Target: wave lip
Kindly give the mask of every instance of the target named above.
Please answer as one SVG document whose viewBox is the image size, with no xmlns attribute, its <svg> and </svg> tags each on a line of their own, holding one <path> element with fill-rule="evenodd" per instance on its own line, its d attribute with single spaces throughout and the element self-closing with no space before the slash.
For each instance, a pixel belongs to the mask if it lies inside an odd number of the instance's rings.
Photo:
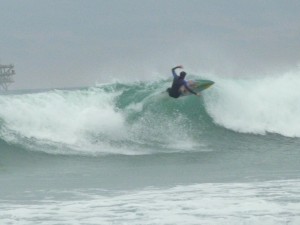
<svg viewBox="0 0 300 225">
<path fill-rule="evenodd" d="M 215 123 L 221 126 L 238 132 L 259 134 L 263 135 L 267 133 L 275 133 L 289 137 L 300 137 L 300 92 L 298 91 L 300 83 L 299 73 L 288 73 L 281 76 L 260 78 L 261 79 L 228 79 L 216 78 L 216 84 L 205 100 L 205 105 L 208 112 L 213 119 Z"/>
</svg>

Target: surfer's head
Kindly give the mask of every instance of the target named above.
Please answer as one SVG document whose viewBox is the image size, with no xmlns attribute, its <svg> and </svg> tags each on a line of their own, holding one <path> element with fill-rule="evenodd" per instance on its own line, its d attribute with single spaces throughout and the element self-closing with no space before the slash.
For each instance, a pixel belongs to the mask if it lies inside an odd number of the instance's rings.
<svg viewBox="0 0 300 225">
<path fill-rule="evenodd" d="M 180 71 L 180 76 L 179 77 L 180 79 L 184 79 L 186 75 L 186 72 L 182 71 L 181 73 Z"/>
</svg>

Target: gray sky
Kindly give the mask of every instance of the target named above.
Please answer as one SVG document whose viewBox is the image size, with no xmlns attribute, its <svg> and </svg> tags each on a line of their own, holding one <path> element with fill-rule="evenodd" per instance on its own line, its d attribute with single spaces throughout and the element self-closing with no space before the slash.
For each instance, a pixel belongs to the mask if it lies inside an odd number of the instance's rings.
<svg viewBox="0 0 300 225">
<path fill-rule="evenodd" d="M 128 81 L 150 79 L 158 74 L 168 76 L 170 67 L 179 64 L 183 64 L 188 72 L 209 73 L 214 73 L 220 76 L 248 76 L 269 73 L 275 73 L 296 68 L 300 61 L 300 1 L 288 0 L 251 0 L 247 1 L 239 0 L 148 0 L 25 0 L 0 0 L 1 5 L 0 12 L 0 59 L 2 64 L 14 63 L 16 72 L 15 82 L 10 89 L 35 88 L 68 87 L 92 85 L 96 82 L 107 82 L 117 79 Z"/>
</svg>

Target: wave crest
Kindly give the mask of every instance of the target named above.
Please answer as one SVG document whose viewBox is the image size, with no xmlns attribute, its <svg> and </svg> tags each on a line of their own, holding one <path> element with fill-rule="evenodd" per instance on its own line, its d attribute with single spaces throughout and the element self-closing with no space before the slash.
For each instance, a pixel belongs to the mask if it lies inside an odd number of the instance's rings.
<svg viewBox="0 0 300 225">
<path fill-rule="evenodd" d="M 216 84 L 210 95 L 205 102 L 206 107 L 210 115 L 217 124 L 237 132 L 258 134 L 275 133 L 290 137 L 300 137 L 300 92 L 298 91 L 300 86 L 300 78 L 298 73 L 288 73 L 281 76 L 273 77 L 267 77 L 260 79 L 217 79 Z"/>
</svg>

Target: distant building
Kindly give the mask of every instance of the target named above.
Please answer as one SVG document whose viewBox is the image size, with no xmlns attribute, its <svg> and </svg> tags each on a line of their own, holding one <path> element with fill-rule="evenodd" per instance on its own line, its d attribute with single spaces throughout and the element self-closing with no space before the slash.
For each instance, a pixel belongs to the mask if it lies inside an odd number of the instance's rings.
<svg viewBox="0 0 300 225">
<path fill-rule="evenodd" d="M 11 64 L 7 65 L 1 65 L 0 63 L 0 91 L 1 89 L 5 91 L 9 90 L 8 89 L 8 86 L 9 84 L 14 82 L 12 76 L 15 75 L 14 65 Z"/>
</svg>

